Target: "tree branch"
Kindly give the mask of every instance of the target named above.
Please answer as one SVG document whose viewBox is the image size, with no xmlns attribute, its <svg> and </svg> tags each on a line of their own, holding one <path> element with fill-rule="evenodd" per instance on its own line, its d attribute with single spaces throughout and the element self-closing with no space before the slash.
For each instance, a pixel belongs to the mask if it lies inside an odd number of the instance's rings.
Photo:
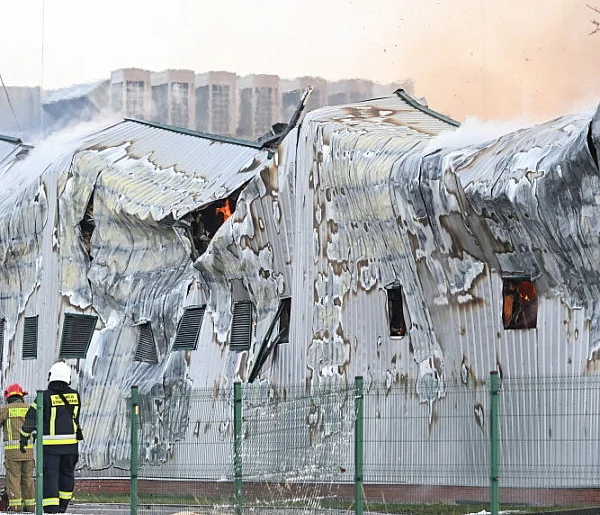
<svg viewBox="0 0 600 515">
<path fill-rule="evenodd" d="M 594 27 L 594 29 L 587 35 L 593 35 L 599 32 L 600 32 L 600 23 L 597 19 L 594 19 L 590 20 Z M 586 4 L 589 9 L 598 14 L 600 14 L 600 8 L 593 6 L 589 4 Z"/>
</svg>

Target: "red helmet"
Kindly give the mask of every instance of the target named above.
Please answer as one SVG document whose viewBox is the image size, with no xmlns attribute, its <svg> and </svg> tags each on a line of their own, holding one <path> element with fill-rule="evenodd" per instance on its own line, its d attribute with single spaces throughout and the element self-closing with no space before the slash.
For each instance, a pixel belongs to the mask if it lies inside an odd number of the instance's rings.
<svg viewBox="0 0 600 515">
<path fill-rule="evenodd" d="M 6 399 L 14 395 L 17 395 L 24 396 L 28 394 L 28 392 L 23 390 L 21 386 L 17 383 L 13 383 L 8 386 L 4 391 L 4 398 Z"/>
</svg>

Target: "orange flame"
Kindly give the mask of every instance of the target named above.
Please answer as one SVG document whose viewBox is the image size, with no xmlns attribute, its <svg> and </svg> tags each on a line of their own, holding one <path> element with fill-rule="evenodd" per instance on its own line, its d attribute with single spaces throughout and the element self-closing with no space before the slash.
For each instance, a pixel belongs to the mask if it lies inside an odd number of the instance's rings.
<svg viewBox="0 0 600 515">
<path fill-rule="evenodd" d="M 518 286 L 518 291 L 521 298 L 524 302 L 529 302 L 535 299 L 537 295 L 536 291 L 535 286 L 532 282 L 526 281 L 521 281 Z"/>
<path fill-rule="evenodd" d="M 229 199 L 225 199 L 225 204 L 221 207 L 217 207 L 215 210 L 216 213 L 222 213 L 224 218 L 223 221 L 226 221 L 232 214 L 231 208 L 230 206 Z"/>
</svg>

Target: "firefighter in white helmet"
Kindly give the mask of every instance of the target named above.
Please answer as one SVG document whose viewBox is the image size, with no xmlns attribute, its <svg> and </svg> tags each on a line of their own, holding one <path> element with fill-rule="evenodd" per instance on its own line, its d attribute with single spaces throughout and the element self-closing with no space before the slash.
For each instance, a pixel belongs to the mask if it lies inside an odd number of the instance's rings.
<svg viewBox="0 0 600 515">
<path fill-rule="evenodd" d="M 81 403 L 79 393 L 70 387 L 72 370 L 69 365 L 62 361 L 52 365 L 49 372 L 47 389 L 43 393 L 43 513 L 65 513 L 74 491 L 74 476 L 75 466 L 78 460 L 78 441 L 83 439 L 82 431 L 79 422 Z M 21 450 L 25 452 L 28 439 L 36 427 L 36 403 L 34 402 L 26 414 L 25 421 L 21 430 Z"/>
<path fill-rule="evenodd" d="M 6 403 L 0 410 L 0 421 L 4 434 L 4 451 L 5 457 L 4 461 L 6 473 L 6 488 L 9 499 L 9 511 L 19 511 L 33 512 L 35 504 L 35 495 L 33 475 L 35 465 L 32 444 L 26 445 L 24 453 L 19 452 L 20 444 L 20 431 L 29 407 L 23 398 L 28 394 L 17 382 L 7 386 L 3 393 Z"/>
</svg>

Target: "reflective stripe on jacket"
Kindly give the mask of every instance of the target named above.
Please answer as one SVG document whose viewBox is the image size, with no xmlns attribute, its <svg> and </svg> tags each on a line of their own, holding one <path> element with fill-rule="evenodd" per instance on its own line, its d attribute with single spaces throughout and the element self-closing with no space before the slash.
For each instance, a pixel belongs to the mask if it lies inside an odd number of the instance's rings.
<svg viewBox="0 0 600 515">
<path fill-rule="evenodd" d="M 33 445 L 31 440 L 26 447 L 26 453 L 21 453 L 19 437 L 26 415 L 30 406 L 19 396 L 12 396 L 4 406 L 0 409 L 0 424 L 3 429 L 5 456 L 9 459 L 17 461 L 24 461 L 33 459 Z"/>
<path fill-rule="evenodd" d="M 79 426 L 80 400 L 78 392 L 72 389 L 62 382 L 51 382 L 48 387 L 43 393 L 43 446 L 49 452 L 60 454 L 78 453 L 78 442 L 76 438 L 76 433 Z M 34 401 L 26 415 L 22 430 L 22 434 L 29 436 L 35 428 L 37 407 Z M 59 393 L 65 398 L 66 405 Z"/>
</svg>

